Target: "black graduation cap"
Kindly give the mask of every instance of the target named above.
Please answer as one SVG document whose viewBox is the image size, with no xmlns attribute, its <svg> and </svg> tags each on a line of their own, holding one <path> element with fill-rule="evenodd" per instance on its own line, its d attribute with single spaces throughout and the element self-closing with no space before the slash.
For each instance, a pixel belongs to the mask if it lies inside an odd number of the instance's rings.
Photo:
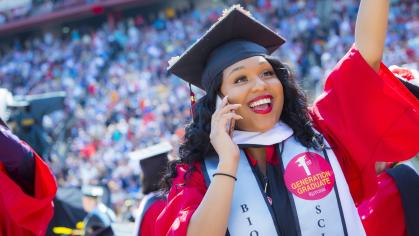
<svg viewBox="0 0 419 236">
<path fill-rule="evenodd" d="M 229 9 L 224 11 L 223 16 L 199 39 L 184 52 L 181 56 L 172 58 L 169 62 L 168 72 L 169 71 L 186 81 L 204 90 L 207 82 L 227 67 L 238 61 L 252 56 L 263 55 L 269 55 L 285 42 L 285 39 L 253 18 L 250 14 L 238 5 L 234 5 Z"/>
<path fill-rule="evenodd" d="M 147 194 L 158 190 L 160 181 L 162 178 L 166 169 L 168 161 L 168 154 L 172 149 L 171 143 L 165 142 L 161 142 L 161 143 L 130 153 L 129 155 L 132 160 L 139 162 L 140 168 L 142 172 L 141 181 L 143 194 Z"/>
</svg>

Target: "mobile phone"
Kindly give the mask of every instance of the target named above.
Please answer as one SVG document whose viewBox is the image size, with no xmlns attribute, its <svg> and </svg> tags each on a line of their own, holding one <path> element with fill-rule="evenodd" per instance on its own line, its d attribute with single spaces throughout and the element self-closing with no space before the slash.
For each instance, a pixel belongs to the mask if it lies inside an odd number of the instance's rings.
<svg viewBox="0 0 419 236">
<path fill-rule="evenodd" d="M 229 121 L 228 119 L 226 126 L 226 130 L 230 137 L 231 137 L 234 129 L 235 124 L 235 120 L 234 119 L 230 119 Z M 222 98 L 218 95 L 217 94 L 216 109 L 217 110 L 221 107 L 222 103 Z M 229 104 L 228 101 L 227 104 Z"/>
</svg>

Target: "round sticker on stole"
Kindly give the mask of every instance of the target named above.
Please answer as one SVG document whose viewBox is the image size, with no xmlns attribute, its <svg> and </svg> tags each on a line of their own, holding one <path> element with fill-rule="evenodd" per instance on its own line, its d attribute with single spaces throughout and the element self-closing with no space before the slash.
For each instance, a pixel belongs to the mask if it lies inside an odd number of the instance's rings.
<svg viewBox="0 0 419 236">
<path fill-rule="evenodd" d="M 335 180 L 333 171 L 329 163 L 322 157 L 318 154 L 313 152 L 305 152 L 299 154 L 291 159 L 291 160 L 286 167 L 284 177 L 285 183 L 289 191 L 298 197 L 307 200 L 316 200 L 321 199 L 328 195 L 333 188 Z"/>
</svg>

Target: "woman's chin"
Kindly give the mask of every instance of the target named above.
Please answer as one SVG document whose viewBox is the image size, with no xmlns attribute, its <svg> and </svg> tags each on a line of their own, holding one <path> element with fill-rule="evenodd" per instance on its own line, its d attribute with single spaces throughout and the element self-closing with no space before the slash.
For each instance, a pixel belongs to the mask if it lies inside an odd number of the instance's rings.
<svg viewBox="0 0 419 236">
<path fill-rule="evenodd" d="M 239 130 L 251 132 L 263 132 L 261 133 L 268 131 L 273 128 L 276 124 L 277 123 L 267 124 L 266 123 L 264 124 L 255 125 L 251 127 L 245 127 L 242 129 L 241 130 L 239 126 Z"/>
<path fill-rule="evenodd" d="M 274 127 L 274 125 L 267 127 L 265 127 L 258 129 L 257 133 L 258 132 L 263 132 L 261 133 L 266 132 L 268 131 Z"/>
</svg>

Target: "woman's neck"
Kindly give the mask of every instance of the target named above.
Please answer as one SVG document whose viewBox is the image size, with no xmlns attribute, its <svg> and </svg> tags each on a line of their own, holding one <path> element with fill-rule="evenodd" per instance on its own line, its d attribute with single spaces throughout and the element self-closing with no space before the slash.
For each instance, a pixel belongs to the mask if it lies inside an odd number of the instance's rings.
<svg viewBox="0 0 419 236">
<path fill-rule="evenodd" d="M 264 176 L 265 174 L 266 176 L 266 149 L 263 147 L 259 147 L 261 148 L 247 148 L 248 151 L 252 158 L 256 160 L 258 168 Z"/>
</svg>

